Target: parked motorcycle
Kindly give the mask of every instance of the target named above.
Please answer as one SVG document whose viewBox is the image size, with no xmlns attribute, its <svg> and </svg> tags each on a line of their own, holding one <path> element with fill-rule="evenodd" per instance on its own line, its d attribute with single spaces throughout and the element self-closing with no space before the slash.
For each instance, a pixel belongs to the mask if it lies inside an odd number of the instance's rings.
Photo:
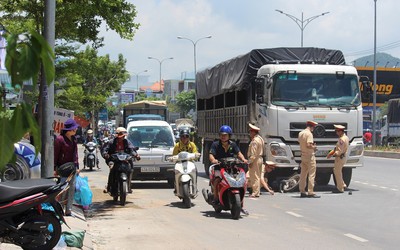
<svg viewBox="0 0 400 250">
<path fill-rule="evenodd" d="M 9 182 L 0 182 L 0 242 L 14 244 L 26 249 L 51 249 L 56 246 L 61 236 L 61 225 L 60 220 L 66 224 L 63 216 L 64 214 L 61 205 L 56 199 L 59 194 L 67 189 L 69 181 L 56 184 L 53 179 L 26 179 Z M 42 208 L 43 203 L 49 204 L 55 211 Z"/>
<path fill-rule="evenodd" d="M 98 169 L 99 167 L 99 161 L 97 153 L 97 144 L 94 142 L 89 142 L 85 144 L 82 145 L 85 147 L 84 154 L 84 169 L 87 165 L 89 168 L 91 172 L 96 165 Z"/>
<path fill-rule="evenodd" d="M 111 197 L 112 195 L 114 201 L 120 199 L 120 203 L 123 207 L 126 202 L 126 198 L 128 190 L 128 185 L 131 185 L 128 180 L 128 176 L 132 173 L 132 169 L 129 163 L 132 160 L 137 156 L 136 152 L 132 155 L 133 154 L 128 154 L 124 152 L 115 153 L 110 155 L 110 160 L 108 164 L 111 172 L 113 168 L 116 168 L 114 174 L 112 182 L 111 193 Z"/>
<path fill-rule="evenodd" d="M 216 213 L 219 213 L 223 210 L 230 210 L 233 219 L 238 219 L 243 206 L 243 200 L 245 193 L 247 184 L 245 171 L 244 171 L 246 164 L 236 158 L 228 157 L 230 158 L 226 158 L 220 159 L 220 163 L 211 165 L 210 168 L 210 180 L 211 192 L 207 189 L 203 189 L 202 192 L 204 198 L 208 204 L 212 205 Z M 219 165 L 222 179 L 219 184 L 219 203 L 213 203 L 213 187 L 211 183 L 215 180 L 214 167 Z"/>
<path fill-rule="evenodd" d="M 169 161 L 176 162 L 175 167 L 175 189 L 174 194 L 182 200 L 185 207 L 190 209 L 191 205 L 191 199 L 196 199 L 198 191 L 197 188 L 197 169 L 193 161 L 200 157 L 200 153 L 191 153 L 183 151 L 176 155 L 169 158 Z"/>
</svg>

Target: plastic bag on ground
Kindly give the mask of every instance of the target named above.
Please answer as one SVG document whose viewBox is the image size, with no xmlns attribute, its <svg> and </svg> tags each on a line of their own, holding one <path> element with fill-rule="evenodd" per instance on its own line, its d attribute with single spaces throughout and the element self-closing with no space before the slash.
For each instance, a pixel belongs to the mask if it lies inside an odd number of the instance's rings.
<svg viewBox="0 0 400 250">
<path fill-rule="evenodd" d="M 82 248 L 85 235 L 85 231 L 72 231 L 74 232 L 64 231 L 66 232 L 62 232 L 62 236 L 65 238 L 65 242 L 68 247 L 75 247 Z"/>
<path fill-rule="evenodd" d="M 62 234 L 57 244 L 53 249 L 54 250 L 65 250 L 67 249 L 67 245 L 65 241 L 65 239 L 63 235 Z"/>
</svg>

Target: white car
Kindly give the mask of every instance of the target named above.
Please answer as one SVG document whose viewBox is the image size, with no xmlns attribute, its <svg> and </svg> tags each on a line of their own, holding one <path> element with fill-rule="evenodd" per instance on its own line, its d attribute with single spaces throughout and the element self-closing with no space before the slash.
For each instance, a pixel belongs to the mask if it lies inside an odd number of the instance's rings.
<svg viewBox="0 0 400 250">
<path fill-rule="evenodd" d="M 128 137 L 127 137 L 133 145 L 139 147 L 138 152 L 142 160 L 134 162 L 134 170 L 132 180 L 167 180 L 170 186 L 174 186 L 174 164 L 168 161 L 168 157 L 172 156 L 175 140 L 172 128 L 166 121 L 152 120 L 144 120 L 140 121 L 135 121 L 129 122 L 127 127 Z"/>
</svg>

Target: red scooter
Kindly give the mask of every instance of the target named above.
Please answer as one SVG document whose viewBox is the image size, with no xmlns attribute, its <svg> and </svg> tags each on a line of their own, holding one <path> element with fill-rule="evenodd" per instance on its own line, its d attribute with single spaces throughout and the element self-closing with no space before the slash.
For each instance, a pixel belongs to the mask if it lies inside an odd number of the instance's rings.
<svg viewBox="0 0 400 250">
<path fill-rule="evenodd" d="M 229 157 L 231 158 L 226 158 L 220 159 L 220 163 L 211 165 L 210 168 L 210 179 L 211 193 L 208 189 L 203 189 L 202 192 L 204 198 L 208 204 L 212 205 L 216 213 L 219 213 L 223 210 L 230 210 L 233 219 L 238 219 L 240 215 L 243 205 L 243 199 L 245 194 L 247 183 L 245 171 L 244 171 L 246 164 L 239 160 L 240 159 Z M 215 178 L 215 168 L 219 167 L 222 179 L 218 185 L 219 191 L 219 203 L 213 203 L 213 187 L 211 184 Z"/>
<path fill-rule="evenodd" d="M 0 182 L 0 242 L 14 244 L 26 249 L 52 249 L 58 242 L 61 236 L 61 225 L 60 220 L 66 224 L 63 216 L 64 214 L 61 205 L 56 199 L 59 194 L 67 188 L 69 181 L 57 184 L 53 179 L 26 179 L 8 182 Z M 46 203 L 53 209 L 42 209 L 42 203 Z"/>
</svg>

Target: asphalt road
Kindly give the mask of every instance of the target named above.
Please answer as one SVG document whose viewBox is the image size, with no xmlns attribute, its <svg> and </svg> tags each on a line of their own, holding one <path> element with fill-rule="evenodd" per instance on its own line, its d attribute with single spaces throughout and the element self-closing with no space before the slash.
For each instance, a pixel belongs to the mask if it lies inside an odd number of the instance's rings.
<svg viewBox="0 0 400 250">
<path fill-rule="evenodd" d="M 400 219 L 398 215 L 400 203 L 400 185 L 397 179 L 400 173 L 399 160 L 365 157 L 365 167 L 353 170 L 353 178 L 350 189 L 353 193 L 335 194 L 331 193 L 334 188 L 332 179 L 330 185 L 316 188 L 317 193 L 321 195 L 321 199 L 300 199 L 298 193 L 275 194 L 274 196 L 265 193 L 258 199 L 245 197 L 245 207 L 251 214 L 247 216 L 243 215 L 239 220 L 232 220 L 228 211 L 217 215 L 204 200 L 201 194 L 193 201 L 193 207 L 186 209 L 165 182 L 135 182 L 133 194 L 128 195 L 126 207 L 113 203 L 110 196 L 102 193 L 107 178 L 108 170 L 102 158 L 101 161 L 102 169 L 91 172 L 83 171 L 88 177 L 94 196 L 91 216 L 88 221 L 94 249 L 244 249 L 289 249 L 398 249 L 400 239 L 397 234 L 400 227 Z M 208 179 L 205 178 L 203 166 L 198 164 L 199 174 L 199 190 L 208 186 Z"/>
</svg>

